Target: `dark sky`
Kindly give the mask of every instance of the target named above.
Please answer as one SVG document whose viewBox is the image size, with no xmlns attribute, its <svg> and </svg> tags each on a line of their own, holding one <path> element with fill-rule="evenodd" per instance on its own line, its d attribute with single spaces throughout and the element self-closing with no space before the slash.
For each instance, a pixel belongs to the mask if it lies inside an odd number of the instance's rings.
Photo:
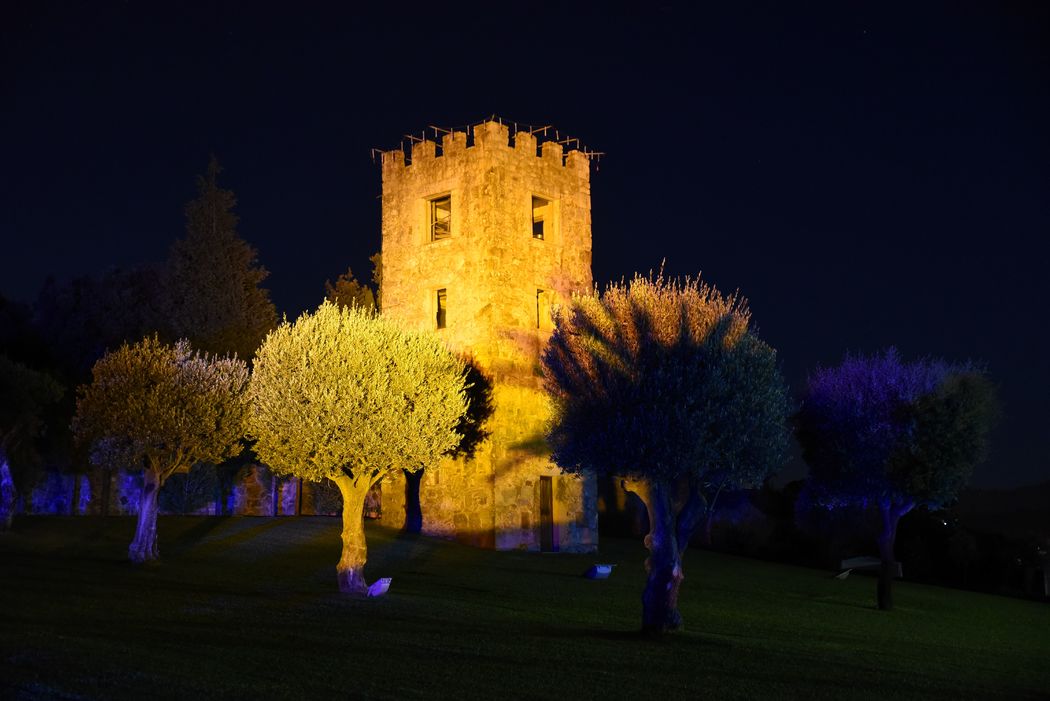
<svg viewBox="0 0 1050 701">
<path fill-rule="evenodd" d="M 1050 11 L 1047 3 L 836 3 L 794 3 L 637 3 L 616 11 L 607 3 L 570 9 L 534 3 L 494 3 L 454 13 L 436 4 L 364 12 L 355 5 L 281 3 L 282 10 L 264 12 L 253 3 L 183 7 L 183 3 L 4 3 L 0 13 L 0 132 L 2 175 L 0 294 L 31 301 L 48 274 L 64 277 L 160 260 L 183 229 L 182 208 L 213 151 L 225 166 L 222 182 L 239 196 L 240 234 L 259 249 L 275 303 L 291 317 L 321 301 L 324 281 L 351 267 L 367 279 L 369 255 L 379 248 L 379 173 L 369 149 L 397 147 L 406 132 L 472 123 L 493 114 L 528 124 L 552 124 L 606 155 L 592 176 L 594 275 L 598 283 L 658 266 L 665 257 L 671 274 L 702 273 L 709 282 L 749 297 L 761 335 L 776 348 L 794 387 L 818 364 L 836 364 L 846 351 L 871 352 L 894 344 L 906 355 L 981 360 L 1001 389 L 1005 413 L 990 460 L 974 477 L 978 486 L 1013 486 L 1050 479 L 1050 379 L 1046 240 L 1050 230 Z"/>
</svg>

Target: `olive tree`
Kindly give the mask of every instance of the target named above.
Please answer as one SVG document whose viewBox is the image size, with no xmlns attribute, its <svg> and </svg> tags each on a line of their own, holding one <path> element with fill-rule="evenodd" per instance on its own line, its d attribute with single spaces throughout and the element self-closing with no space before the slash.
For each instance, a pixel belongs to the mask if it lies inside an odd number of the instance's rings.
<svg viewBox="0 0 1050 701">
<path fill-rule="evenodd" d="M 645 541 L 650 551 L 647 582 L 643 595 L 643 629 L 654 633 L 679 628 L 682 622 L 677 603 L 683 575 L 682 554 L 708 506 L 706 489 L 755 485 L 781 465 L 787 442 L 787 392 L 772 349 L 749 330 L 750 314 L 745 299 L 725 295 L 698 280 L 673 281 L 636 276 L 630 283 L 611 284 L 604 293 L 575 296 L 565 313 L 558 313 L 556 329 L 543 355 L 546 385 L 553 400 L 553 418 L 548 437 L 554 461 L 565 471 L 576 473 L 587 471 L 622 477 L 624 488 L 637 494 L 647 507 L 651 530 Z"/>
<path fill-rule="evenodd" d="M 332 480 L 342 495 L 342 553 L 336 570 L 340 591 L 363 596 L 368 589 L 363 570 L 368 556 L 363 521 L 364 500 L 371 487 L 392 471 L 432 464 L 461 441 L 456 429 L 466 410 L 464 362 L 450 353 L 435 336 L 406 330 L 368 310 L 356 306 L 342 307 L 326 301 L 313 313 L 306 313 L 293 323 L 285 322 L 268 335 L 257 352 L 250 387 L 251 409 L 248 423 L 258 456 L 278 474 L 298 476 L 309 481 Z"/>
<path fill-rule="evenodd" d="M 143 481 L 136 532 L 128 551 L 131 561 L 142 562 L 158 559 L 157 534 L 158 492 L 170 476 L 202 462 L 218 463 L 240 452 L 247 405 L 248 368 L 241 359 L 212 356 L 193 351 L 186 340 L 167 346 L 154 336 L 105 354 L 92 368 L 92 383 L 80 387 L 73 427 L 75 440 L 87 450 L 91 464 L 111 469 L 142 469 Z"/>
<path fill-rule="evenodd" d="M 877 590 L 878 608 L 892 609 L 892 578 L 896 532 L 899 519 L 918 505 L 941 506 L 953 500 L 987 452 L 989 430 L 998 412 L 994 388 L 979 369 L 970 364 L 954 364 L 927 358 L 906 363 L 893 348 L 872 356 L 849 356 L 837 367 L 819 369 L 809 377 L 802 405 L 795 419 L 795 432 L 810 470 L 809 498 L 830 508 L 842 505 L 875 506 L 881 516 L 881 528 L 877 538 L 882 565 Z"/>
</svg>

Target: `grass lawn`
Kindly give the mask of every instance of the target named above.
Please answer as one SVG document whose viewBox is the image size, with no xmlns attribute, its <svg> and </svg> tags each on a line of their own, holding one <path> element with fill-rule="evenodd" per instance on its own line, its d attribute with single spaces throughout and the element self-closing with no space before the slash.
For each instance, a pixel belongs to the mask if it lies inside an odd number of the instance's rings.
<svg viewBox="0 0 1050 701">
<path fill-rule="evenodd" d="M 604 539 L 599 556 L 485 551 L 427 538 L 407 539 L 370 524 L 368 577 L 393 576 L 391 591 L 381 599 L 353 600 L 336 591 L 339 522 L 336 518 L 160 517 L 161 564 L 136 568 L 124 559 L 135 526 L 131 518 L 30 517 L 15 521 L 15 532 L 0 536 L 0 698 L 52 699 L 75 698 L 641 698 L 1050 698 L 1050 605 L 905 583 L 895 589 L 895 611 L 875 611 L 873 578 L 853 576 L 842 582 L 823 572 L 698 551 L 688 552 L 681 601 L 687 631 L 657 640 L 638 638 L 645 552 L 640 541 Z M 609 581 L 590 581 L 579 576 L 594 561 L 618 564 Z"/>
</svg>

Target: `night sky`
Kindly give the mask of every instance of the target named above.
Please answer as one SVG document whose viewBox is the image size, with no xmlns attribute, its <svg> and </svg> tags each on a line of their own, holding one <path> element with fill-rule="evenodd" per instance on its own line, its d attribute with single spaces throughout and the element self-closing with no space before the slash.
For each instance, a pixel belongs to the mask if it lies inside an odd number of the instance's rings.
<svg viewBox="0 0 1050 701">
<path fill-rule="evenodd" d="M 494 114 L 528 125 L 552 124 L 605 155 L 592 178 L 594 277 L 600 283 L 665 264 L 671 274 L 697 274 L 726 291 L 738 289 L 749 298 L 760 334 L 778 350 L 786 375 L 796 388 L 817 364 L 836 364 L 846 351 L 870 352 L 895 344 L 906 357 L 929 355 L 982 361 L 1001 389 L 1005 416 L 974 485 L 1011 487 L 1050 479 L 1050 379 L 1046 240 L 1050 230 L 1050 4 L 909 3 L 889 10 L 884 3 L 715 3 L 699 10 L 690 3 L 638 3 L 619 11 L 599 4 L 570 10 L 534 3 L 496 3 L 454 13 L 437 4 L 372 11 L 283 3 L 280 11 L 264 12 L 251 3 L 183 8 L 181 3 L 80 3 L 74 6 L 5 2 L 1 10 L 0 295 L 31 302 L 49 273 L 62 278 L 162 260 L 171 242 L 183 233 L 183 204 L 195 194 L 194 179 L 214 152 L 225 168 L 220 181 L 239 197 L 240 234 L 258 248 L 278 310 L 291 317 L 320 303 L 324 282 L 351 267 L 367 280 L 370 255 L 379 248 L 380 174 L 370 148 L 396 148 L 406 133 L 472 123 Z"/>
</svg>

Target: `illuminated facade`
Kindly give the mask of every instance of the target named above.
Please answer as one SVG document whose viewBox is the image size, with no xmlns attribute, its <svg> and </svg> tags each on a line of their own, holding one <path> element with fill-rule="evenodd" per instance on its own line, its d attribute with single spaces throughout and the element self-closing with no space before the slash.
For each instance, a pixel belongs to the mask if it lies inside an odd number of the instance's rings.
<svg viewBox="0 0 1050 701">
<path fill-rule="evenodd" d="M 592 284 L 589 158 L 578 149 L 563 153 L 563 145 L 552 140 L 541 144 L 526 130 L 511 135 L 506 125 L 491 121 L 473 127 L 472 135 L 458 130 L 444 134 L 440 146 L 429 139 L 412 144 L 410 163 L 401 149 L 382 154 L 382 312 L 416 328 L 433 329 L 455 350 L 470 353 L 494 382 L 495 413 L 488 426 L 492 434 L 472 460 L 448 460 L 426 471 L 420 489 L 424 533 L 502 549 L 581 551 L 594 549 L 598 541 L 595 479 L 563 475 L 550 461 L 543 439 L 547 407 L 538 358 L 552 330 L 551 306 L 564 302 L 574 290 L 589 290 Z M 404 484 L 403 478 L 383 483 L 383 520 L 398 527 L 404 523 Z"/>
</svg>

